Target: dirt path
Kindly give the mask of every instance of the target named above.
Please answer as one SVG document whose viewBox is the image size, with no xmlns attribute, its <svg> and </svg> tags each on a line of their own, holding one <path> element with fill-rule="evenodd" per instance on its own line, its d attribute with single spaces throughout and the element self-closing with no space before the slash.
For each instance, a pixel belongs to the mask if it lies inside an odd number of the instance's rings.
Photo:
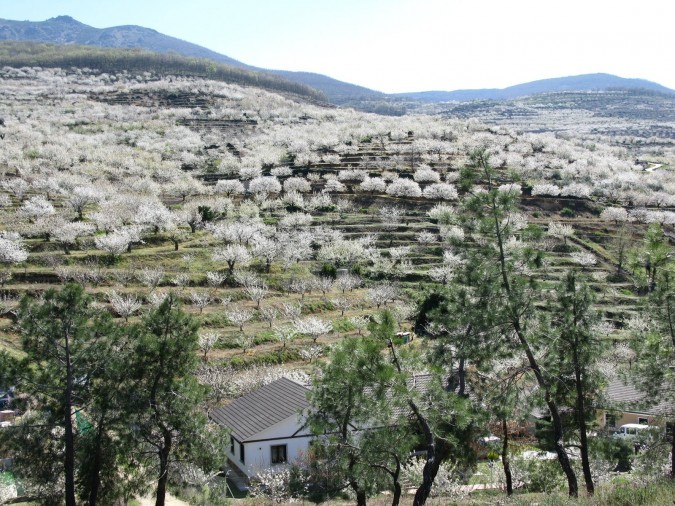
<svg viewBox="0 0 675 506">
<path fill-rule="evenodd" d="M 189 506 L 189 504 L 174 497 L 167 493 L 166 497 L 165 506 Z M 144 497 L 139 499 L 139 501 L 141 506 L 154 506 L 155 502 L 155 498 L 151 496 L 147 496 L 149 497 Z"/>
</svg>

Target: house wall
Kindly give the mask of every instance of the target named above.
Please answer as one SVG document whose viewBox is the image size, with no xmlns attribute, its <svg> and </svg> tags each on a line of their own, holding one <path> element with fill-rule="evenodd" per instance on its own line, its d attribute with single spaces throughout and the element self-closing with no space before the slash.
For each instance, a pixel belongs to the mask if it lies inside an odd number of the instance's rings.
<svg viewBox="0 0 675 506">
<path fill-rule="evenodd" d="M 312 438 L 308 435 L 300 437 L 245 443 L 246 461 L 246 468 L 245 473 L 250 477 L 254 475 L 261 470 L 274 467 L 271 463 L 271 447 L 277 445 L 286 445 L 287 461 L 290 463 L 297 460 L 306 454 L 309 448 L 309 444 Z"/>
<path fill-rule="evenodd" d="M 293 462 L 306 454 L 312 437 L 307 430 L 300 430 L 302 426 L 299 416 L 293 416 L 251 437 L 252 441 L 244 443 L 245 464 L 241 464 L 239 442 L 235 440 L 234 452 L 230 452 L 230 444 L 227 444 L 225 454 L 239 469 L 249 477 L 253 476 L 262 469 L 273 467 L 271 463 L 271 447 L 277 445 L 287 445 L 286 455 L 288 462 Z"/>
<path fill-rule="evenodd" d="M 656 416 L 644 413 L 628 412 L 613 412 L 616 416 L 616 422 L 615 427 L 617 430 L 620 426 L 631 423 L 639 423 L 639 418 L 646 418 L 648 422 L 647 425 L 662 425 L 661 421 Z M 605 428 L 605 414 L 608 411 L 600 410 L 599 409 L 597 421 L 599 427 Z"/>
</svg>

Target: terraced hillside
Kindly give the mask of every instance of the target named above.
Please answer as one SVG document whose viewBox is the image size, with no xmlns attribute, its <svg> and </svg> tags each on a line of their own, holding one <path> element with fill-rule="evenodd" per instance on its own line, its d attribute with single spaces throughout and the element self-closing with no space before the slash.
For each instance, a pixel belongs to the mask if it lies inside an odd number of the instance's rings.
<svg viewBox="0 0 675 506">
<path fill-rule="evenodd" d="M 570 135 L 585 139 L 588 143 L 595 142 L 618 146 L 627 149 L 637 158 L 648 160 L 657 159 L 666 151 L 672 148 L 675 135 L 675 94 L 637 89 L 611 89 L 603 91 L 589 91 L 545 93 L 505 101 L 489 100 L 477 100 L 472 102 L 436 104 L 422 108 L 426 113 L 443 115 L 451 118 L 476 119 L 486 123 L 528 132 L 555 132 L 559 135 Z"/>
<path fill-rule="evenodd" d="M 477 241 L 458 226 L 464 192 L 457 181 L 473 149 L 487 147 L 504 189 L 522 194 L 520 219 L 545 231 L 539 246 L 547 250 L 546 264 L 537 274 L 551 289 L 567 266 L 575 265 L 591 274 L 608 337 L 622 339 L 621 329 L 638 304 L 641 278 L 634 276 L 626 259 L 618 269 L 619 258 L 642 243 L 648 223 L 661 223 L 671 238 L 675 221 L 675 182 L 672 145 L 666 146 L 648 167 L 635 163 L 629 150 L 567 135 L 523 133 L 474 121 L 422 116 L 391 118 L 305 104 L 257 89 L 186 77 L 160 79 L 153 75 L 105 74 L 85 70 L 2 69 L 0 76 L 1 189 L 2 291 L 1 346 L 19 352 L 14 316 L 18 298 L 27 292 L 37 297 L 43 290 L 70 280 L 80 282 L 120 319 L 134 319 L 173 289 L 202 323 L 205 359 L 211 364 L 283 363 L 300 369 L 324 353 L 328 345 L 346 335 L 362 333 L 368 320 L 381 306 L 393 307 L 403 331 L 411 328 L 415 306 L 427 288 L 452 281 L 452 259 Z M 628 210 L 621 218 L 603 212 L 607 207 Z"/>
</svg>

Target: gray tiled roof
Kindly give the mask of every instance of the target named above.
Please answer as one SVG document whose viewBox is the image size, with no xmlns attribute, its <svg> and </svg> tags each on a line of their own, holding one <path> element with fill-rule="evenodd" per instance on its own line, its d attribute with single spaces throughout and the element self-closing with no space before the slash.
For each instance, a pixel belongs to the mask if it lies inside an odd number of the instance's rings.
<svg viewBox="0 0 675 506">
<path fill-rule="evenodd" d="M 624 410 L 657 415 L 671 415 L 675 414 L 675 405 L 667 400 L 675 397 L 672 391 L 675 387 L 673 384 L 665 388 L 671 389 L 657 401 L 651 400 L 642 392 L 636 389 L 633 385 L 625 383 L 620 378 L 614 378 L 605 389 L 605 396 L 610 403 L 620 405 Z"/>
<path fill-rule="evenodd" d="M 308 392 L 307 388 L 287 378 L 279 379 L 244 396 L 221 408 L 212 411 L 209 416 L 214 421 L 220 425 L 229 429 L 236 440 L 240 442 L 244 442 L 268 428 L 298 413 L 309 406 L 306 396 Z"/>
</svg>

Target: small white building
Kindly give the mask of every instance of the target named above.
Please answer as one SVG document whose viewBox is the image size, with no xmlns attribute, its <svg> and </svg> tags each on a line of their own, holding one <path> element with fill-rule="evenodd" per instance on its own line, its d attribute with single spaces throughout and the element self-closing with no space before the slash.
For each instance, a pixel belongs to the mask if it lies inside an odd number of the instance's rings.
<svg viewBox="0 0 675 506">
<path fill-rule="evenodd" d="M 209 416 L 216 423 L 230 431 L 230 445 L 224 450 L 229 461 L 250 478 L 260 470 L 292 462 L 307 453 L 312 436 L 310 431 L 305 426 L 302 413 L 309 405 L 307 398 L 308 388 L 287 378 L 281 378 L 222 407 L 211 412 Z"/>
</svg>

